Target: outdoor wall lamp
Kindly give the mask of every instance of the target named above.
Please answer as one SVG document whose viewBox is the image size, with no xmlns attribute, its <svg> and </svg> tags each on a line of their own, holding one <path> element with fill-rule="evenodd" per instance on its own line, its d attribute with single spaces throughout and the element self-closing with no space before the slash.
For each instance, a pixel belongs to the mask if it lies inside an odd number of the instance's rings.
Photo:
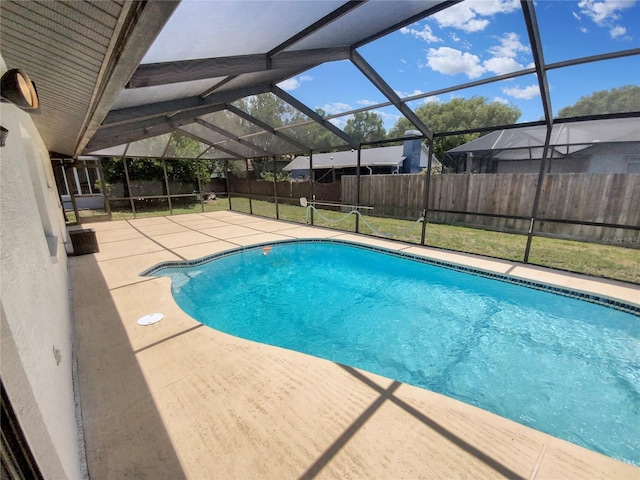
<svg viewBox="0 0 640 480">
<path fill-rule="evenodd" d="M 0 79 L 0 101 L 14 104 L 23 110 L 28 111 L 32 114 L 40 114 L 39 104 L 39 100 L 35 85 L 29 78 L 27 74 L 21 70 L 17 69 L 11 69 L 4 74 Z M 6 128 L 0 126 L 0 147 L 4 146 L 9 132 Z"/>
<path fill-rule="evenodd" d="M 6 146 L 5 145 L 6 139 L 8 135 L 8 130 L 5 128 L 0 126 L 0 147 Z"/>
<path fill-rule="evenodd" d="M 16 105 L 20 108 L 26 111 L 36 111 L 32 113 L 39 113 L 39 100 L 35 86 L 24 71 L 17 69 L 12 69 L 3 74 L 0 80 L 0 93 L 2 100 Z"/>
</svg>

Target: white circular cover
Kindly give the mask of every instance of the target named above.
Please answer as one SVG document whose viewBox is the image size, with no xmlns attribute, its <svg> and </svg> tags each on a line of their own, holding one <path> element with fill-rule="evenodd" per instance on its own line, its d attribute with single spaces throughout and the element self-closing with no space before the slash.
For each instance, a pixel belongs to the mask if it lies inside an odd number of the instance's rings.
<svg viewBox="0 0 640 480">
<path fill-rule="evenodd" d="M 164 316 L 163 314 L 159 313 L 154 313 L 143 316 L 139 320 L 138 318 L 137 324 L 145 326 L 146 325 L 150 325 L 156 323 L 161 320 Z"/>
</svg>

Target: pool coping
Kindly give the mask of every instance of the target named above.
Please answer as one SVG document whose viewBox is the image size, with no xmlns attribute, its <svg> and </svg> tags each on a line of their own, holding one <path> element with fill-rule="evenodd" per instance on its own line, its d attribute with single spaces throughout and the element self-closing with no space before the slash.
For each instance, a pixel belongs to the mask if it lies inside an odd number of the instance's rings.
<svg viewBox="0 0 640 480">
<path fill-rule="evenodd" d="M 187 268 L 208 263 L 217 259 L 247 251 L 255 250 L 274 245 L 281 245 L 301 243 L 324 243 L 346 245 L 371 251 L 375 251 L 389 255 L 470 274 L 530 288 L 562 296 L 580 300 L 610 308 L 640 317 L 640 305 L 635 305 L 602 295 L 552 285 L 537 281 L 529 280 L 510 275 L 434 259 L 398 250 L 393 250 L 386 248 L 352 241 L 330 238 L 305 238 L 265 242 L 244 246 L 205 256 L 197 259 L 182 261 L 169 261 L 161 262 L 140 273 L 140 276 L 152 276 L 160 270 L 167 268 Z"/>
</svg>

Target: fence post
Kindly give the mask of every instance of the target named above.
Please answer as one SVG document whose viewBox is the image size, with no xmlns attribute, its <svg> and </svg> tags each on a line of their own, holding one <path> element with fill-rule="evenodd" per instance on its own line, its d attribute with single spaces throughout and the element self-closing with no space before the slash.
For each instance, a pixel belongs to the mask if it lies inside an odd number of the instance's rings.
<svg viewBox="0 0 640 480">
<path fill-rule="evenodd" d="M 430 189 L 430 185 L 432 162 L 433 140 L 427 140 L 428 154 L 427 165 L 426 180 L 425 178 L 426 183 L 424 191 L 425 193 L 423 215 L 422 229 L 421 236 L 421 245 L 425 245 L 426 233 L 426 228 L 428 212 L 429 204 Z"/>
</svg>

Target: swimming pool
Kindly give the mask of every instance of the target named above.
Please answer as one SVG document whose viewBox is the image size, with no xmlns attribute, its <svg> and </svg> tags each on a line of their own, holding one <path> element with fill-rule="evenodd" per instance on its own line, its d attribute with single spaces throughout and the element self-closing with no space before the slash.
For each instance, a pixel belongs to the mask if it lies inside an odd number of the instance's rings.
<svg viewBox="0 0 640 480">
<path fill-rule="evenodd" d="M 369 371 L 453 397 L 582 446 L 640 466 L 640 312 L 634 307 L 594 297 L 572 298 L 573 292 L 532 284 L 523 287 L 517 280 L 493 278 L 393 252 L 336 241 L 293 241 L 237 250 L 192 262 L 162 264 L 144 273 L 171 277 L 174 300 L 189 315 L 208 326 L 233 335 L 310 354 Z"/>
</svg>

